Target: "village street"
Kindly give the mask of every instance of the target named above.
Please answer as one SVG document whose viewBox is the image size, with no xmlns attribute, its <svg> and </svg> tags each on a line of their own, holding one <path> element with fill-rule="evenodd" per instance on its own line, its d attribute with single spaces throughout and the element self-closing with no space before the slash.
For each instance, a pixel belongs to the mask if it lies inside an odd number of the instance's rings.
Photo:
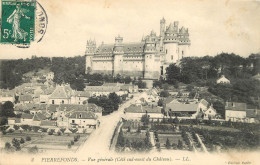
<svg viewBox="0 0 260 165">
<path fill-rule="evenodd" d="M 135 94 L 134 98 L 126 102 L 119 107 L 118 111 L 116 111 L 107 116 L 103 116 L 99 119 L 101 123 L 99 127 L 91 134 L 85 143 L 81 146 L 77 152 L 81 155 L 86 153 L 97 156 L 100 155 L 104 155 L 109 153 L 112 151 L 109 151 L 110 142 L 117 124 L 119 120 L 120 120 L 124 113 L 124 108 L 130 106 L 133 102 L 134 104 L 135 100 L 141 97 L 140 93 L 136 95 Z"/>
</svg>

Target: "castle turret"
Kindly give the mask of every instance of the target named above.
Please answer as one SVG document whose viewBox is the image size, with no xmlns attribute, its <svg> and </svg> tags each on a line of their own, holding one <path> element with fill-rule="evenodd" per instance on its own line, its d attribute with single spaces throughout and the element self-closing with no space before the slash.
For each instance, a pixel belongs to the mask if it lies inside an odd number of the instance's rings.
<svg viewBox="0 0 260 165">
<path fill-rule="evenodd" d="M 178 45 L 179 41 L 178 34 L 178 23 L 176 20 L 173 24 L 171 23 L 166 29 L 164 40 L 165 52 L 164 61 L 168 63 L 176 63 L 176 62 L 179 58 L 179 50 Z"/>
<path fill-rule="evenodd" d="M 156 46 L 156 42 L 157 41 L 153 40 L 152 35 L 151 35 L 147 37 L 145 41 L 144 54 L 145 63 L 144 64 L 144 78 L 147 79 L 152 79 L 159 78 L 160 74 L 160 58 L 159 54 L 157 57 L 156 53 L 157 54 Z"/>
<path fill-rule="evenodd" d="M 181 58 L 190 56 L 190 42 L 188 28 L 186 30 L 183 26 L 179 31 L 179 59 L 181 59 Z"/>
<path fill-rule="evenodd" d="M 160 37 L 164 38 L 165 32 L 165 22 L 166 22 L 164 18 L 163 17 L 160 21 Z"/>
<path fill-rule="evenodd" d="M 91 40 L 91 39 L 87 41 L 86 52 L 85 51 L 86 61 L 86 70 L 85 72 L 86 74 L 91 72 L 92 64 L 92 59 L 94 55 L 96 48 L 96 42 L 95 40 Z"/>
<path fill-rule="evenodd" d="M 113 75 L 116 76 L 118 74 L 122 74 L 123 68 L 123 58 L 124 52 L 123 37 L 119 37 L 121 36 L 119 34 L 118 37 L 115 37 L 115 41 L 113 53 L 114 55 L 113 71 Z"/>
</svg>

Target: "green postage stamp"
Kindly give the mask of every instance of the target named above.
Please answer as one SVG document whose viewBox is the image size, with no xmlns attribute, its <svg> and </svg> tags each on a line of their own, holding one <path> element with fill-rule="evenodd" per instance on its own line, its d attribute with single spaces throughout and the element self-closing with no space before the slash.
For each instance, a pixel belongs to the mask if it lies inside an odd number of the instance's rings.
<svg viewBox="0 0 260 165">
<path fill-rule="evenodd" d="M 35 19 L 36 1 L 10 1 L 2 0 L 2 5 L 1 34 L 1 43 L 21 44 L 25 45 L 30 44 L 31 41 L 34 41 L 35 27 Z"/>
</svg>

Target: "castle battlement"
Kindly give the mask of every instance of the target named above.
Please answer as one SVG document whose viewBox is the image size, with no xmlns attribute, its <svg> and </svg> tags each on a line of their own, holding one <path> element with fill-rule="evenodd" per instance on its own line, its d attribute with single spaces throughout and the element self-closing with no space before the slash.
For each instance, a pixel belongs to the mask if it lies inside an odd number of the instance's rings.
<svg viewBox="0 0 260 165">
<path fill-rule="evenodd" d="M 149 35 L 143 36 L 140 42 L 132 42 L 124 43 L 123 38 L 119 34 L 115 39 L 115 43 L 111 44 L 105 44 L 103 43 L 97 47 L 96 45 L 96 41 L 91 39 L 87 41 L 86 52 L 86 72 L 110 74 L 114 76 L 118 74 L 124 76 L 139 77 L 147 79 L 157 79 L 166 73 L 166 67 L 171 63 L 175 63 L 179 61 L 184 57 L 190 56 L 189 55 L 190 42 L 188 28 L 184 28 L 183 25 L 179 30 L 179 22 L 175 21 L 166 26 L 166 21 L 164 18 L 160 20 L 160 34 L 158 37 L 152 29 Z"/>
</svg>

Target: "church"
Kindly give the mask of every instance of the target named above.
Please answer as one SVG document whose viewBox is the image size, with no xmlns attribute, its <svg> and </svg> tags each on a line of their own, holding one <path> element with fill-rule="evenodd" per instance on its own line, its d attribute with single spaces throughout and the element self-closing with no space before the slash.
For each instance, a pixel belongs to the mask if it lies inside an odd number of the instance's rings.
<svg viewBox="0 0 260 165">
<path fill-rule="evenodd" d="M 172 63 L 177 63 L 184 57 L 188 57 L 190 52 L 190 43 L 188 28 L 183 27 L 179 28 L 179 22 L 175 21 L 166 26 L 166 22 L 163 17 L 160 21 L 160 34 L 158 37 L 153 30 L 149 35 L 143 37 L 140 42 L 133 42 L 127 43 L 123 42 L 123 37 L 119 36 L 115 37 L 115 43 L 109 44 L 105 44 L 103 43 L 97 47 L 95 40 L 88 40 L 87 43 L 85 55 L 86 57 L 86 72 L 91 74 L 96 73 L 110 74 L 114 76 L 118 74 L 122 76 L 139 77 L 149 80 L 150 79 L 158 79 L 166 74 L 166 68 Z"/>
</svg>

